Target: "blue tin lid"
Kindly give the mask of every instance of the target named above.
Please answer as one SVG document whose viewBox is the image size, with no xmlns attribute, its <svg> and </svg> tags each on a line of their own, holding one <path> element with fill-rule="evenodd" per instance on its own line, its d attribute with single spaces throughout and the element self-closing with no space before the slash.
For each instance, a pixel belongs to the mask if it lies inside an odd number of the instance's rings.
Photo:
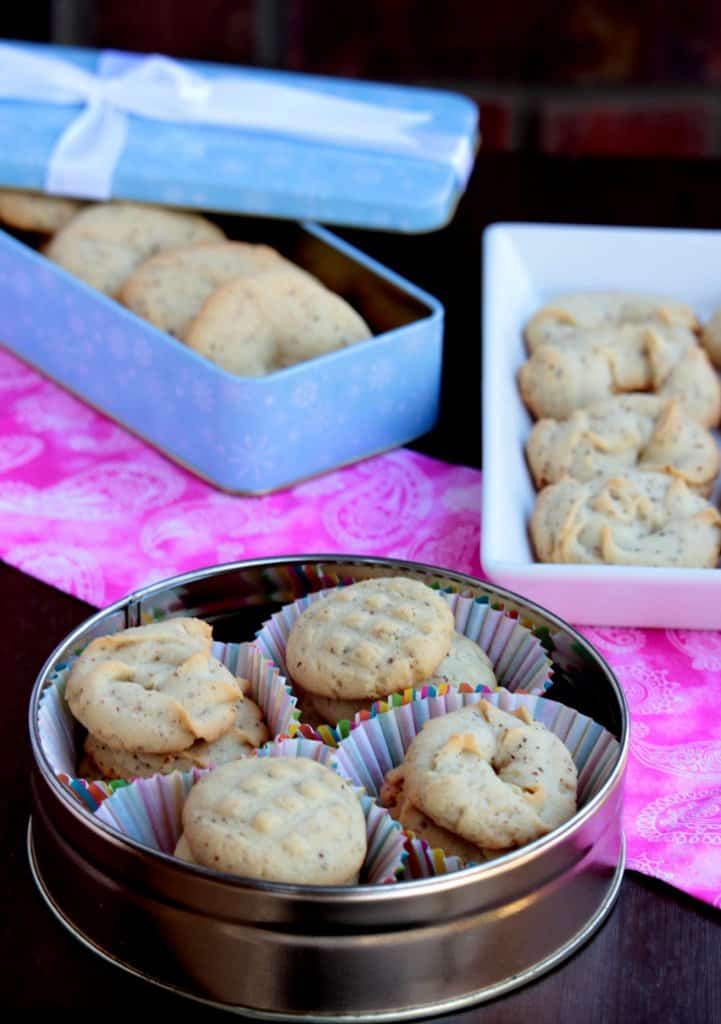
<svg viewBox="0 0 721 1024">
<path fill-rule="evenodd" d="M 164 57 L 10 42 L 0 43 L 0 181 L 4 186 L 95 198 L 122 198 L 187 207 L 409 232 L 430 231 L 450 220 L 471 172 L 478 140 L 478 109 L 469 98 L 445 91 L 169 59 Z"/>
</svg>

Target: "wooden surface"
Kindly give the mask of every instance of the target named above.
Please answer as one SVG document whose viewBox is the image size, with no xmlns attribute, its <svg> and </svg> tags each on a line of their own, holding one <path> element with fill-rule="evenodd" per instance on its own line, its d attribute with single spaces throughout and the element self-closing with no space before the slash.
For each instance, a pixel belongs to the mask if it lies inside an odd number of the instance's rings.
<svg viewBox="0 0 721 1024">
<path fill-rule="evenodd" d="M 449 461 L 480 465 L 480 245 L 482 226 L 497 219 L 721 227 L 721 169 L 715 163 L 526 160 L 510 156 L 483 156 L 453 225 L 433 235 L 409 238 L 342 232 L 365 249 L 440 297 L 447 307 L 447 323 L 443 410 L 438 429 L 413 447 Z M 37 674 L 54 646 L 93 609 L 5 565 L 0 565 L 0 615 L 4 640 L 3 711 L 0 722 L 4 856 L 0 858 L 0 888 L 4 903 L 0 924 L 0 990 L 4 1006 L 116 1014 L 143 1011 L 143 1016 L 220 1019 L 220 1012 L 199 1009 L 129 977 L 90 954 L 55 921 L 34 889 L 25 855 L 30 757 L 26 723 L 28 697 Z M 628 872 L 616 908 L 599 933 L 568 962 L 538 982 L 493 1003 L 446 1019 L 492 1024 L 566 1022 L 721 1022 L 721 914 L 663 885 Z"/>
</svg>

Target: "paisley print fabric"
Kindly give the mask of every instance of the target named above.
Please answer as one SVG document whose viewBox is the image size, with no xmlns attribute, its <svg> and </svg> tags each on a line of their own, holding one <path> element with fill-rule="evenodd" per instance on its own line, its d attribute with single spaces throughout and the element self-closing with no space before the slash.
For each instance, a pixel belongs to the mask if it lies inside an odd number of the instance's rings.
<svg viewBox="0 0 721 1024">
<path fill-rule="evenodd" d="M 396 451 L 263 498 L 232 497 L 215 491 L 41 376 L 0 347 L 0 554 L 8 563 L 94 605 L 103 606 L 150 582 L 199 567 L 244 558 L 300 553 L 341 552 L 408 558 L 482 576 L 479 559 L 481 474 L 469 468 L 448 465 L 407 450 Z M 721 632 L 585 627 L 584 633 L 617 672 L 631 708 L 632 726 L 625 815 L 629 867 L 658 878 L 718 907 L 721 901 Z M 305 395 L 297 395 L 301 415 Z"/>
</svg>

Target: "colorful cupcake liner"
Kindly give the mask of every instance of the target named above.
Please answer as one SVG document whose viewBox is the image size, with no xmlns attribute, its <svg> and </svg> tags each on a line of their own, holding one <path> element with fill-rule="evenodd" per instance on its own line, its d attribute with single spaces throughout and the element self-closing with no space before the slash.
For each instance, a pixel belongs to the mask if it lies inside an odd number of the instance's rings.
<svg viewBox="0 0 721 1024">
<path fill-rule="evenodd" d="M 65 699 L 65 687 L 75 657 L 56 666 L 47 686 L 40 697 L 38 712 L 38 731 L 42 748 L 53 771 L 83 805 L 93 811 L 114 792 L 125 785 L 128 780 L 100 781 L 83 779 L 77 775 L 78 747 L 81 729 L 74 719 Z M 272 736 L 297 734 L 299 726 L 296 697 L 277 666 L 271 663 L 253 643 L 223 644 L 215 642 L 212 646 L 212 654 L 226 665 L 232 673 L 250 681 L 248 696 L 260 706 Z"/>
<path fill-rule="evenodd" d="M 596 795 L 610 775 L 618 759 L 619 743 L 611 734 L 589 718 L 566 706 L 539 696 L 501 690 L 488 694 L 450 690 L 445 695 L 417 700 L 365 718 L 357 715 L 352 729 L 334 751 L 339 770 L 374 798 L 378 796 L 387 772 L 403 762 L 406 750 L 427 721 L 485 699 L 505 711 L 512 712 L 524 705 L 533 718 L 559 737 L 570 751 L 578 772 L 578 804 L 581 808 Z M 428 877 L 457 870 L 464 865 L 455 857 L 446 857 L 441 850 L 432 850 L 424 840 L 410 836 L 404 878 Z"/>
<path fill-rule="evenodd" d="M 175 772 L 169 775 L 156 775 L 149 779 L 138 779 L 117 790 L 98 807 L 95 818 L 145 847 L 172 855 L 182 830 L 182 811 L 185 800 L 194 783 L 208 770 L 194 770 L 190 772 Z M 367 853 L 361 872 L 362 884 L 392 884 L 404 875 L 407 856 L 405 834 L 392 816 L 354 783 L 366 819 Z M 255 753 L 260 757 L 303 757 L 310 758 L 345 776 L 337 763 L 332 749 L 317 741 L 283 737 L 266 744 Z"/>
<path fill-rule="evenodd" d="M 454 613 L 456 630 L 477 643 L 488 655 L 499 685 L 513 692 L 544 693 L 552 684 L 552 663 L 539 636 L 512 611 L 491 607 L 486 598 L 466 598 L 454 593 L 440 591 Z M 256 645 L 290 679 L 285 660 L 287 640 L 294 623 L 311 604 L 328 596 L 332 588 L 309 594 L 282 608 L 266 621 L 256 635 Z M 370 711 L 361 713 L 372 716 L 409 703 L 430 698 L 444 698 L 448 691 L 459 689 L 448 684 L 419 686 L 375 702 Z M 351 722 L 314 726 L 302 721 L 303 714 L 301 706 L 301 731 L 308 736 L 315 736 L 333 747 L 349 734 Z M 493 692 L 483 685 L 473 686 L 465 684 L 460 688 L 464 692 L 480 694 Z"/>
</svg>

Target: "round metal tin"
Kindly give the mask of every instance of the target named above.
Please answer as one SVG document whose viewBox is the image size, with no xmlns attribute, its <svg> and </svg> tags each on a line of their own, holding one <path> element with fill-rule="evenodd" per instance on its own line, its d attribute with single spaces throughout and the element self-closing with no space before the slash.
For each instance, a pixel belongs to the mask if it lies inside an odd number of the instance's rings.
<svg viewBox="0 0 721 1024">
<path fill-rule="evenodd" d="M 202 1002 L 269 1019 L 394 1020 L 457 1009 L 502 994 L 551 969 L 585 942 L 610 911 L 622 877 L 624 854 L 621 815 L 628 740 L 628 708 L 612 671 L 584 638 L 555 616 L 513 594 L 464 575 L 409 562 L 332 555 L 260 560 L 201 570 L 144 589 L 90 618 L 53 652 L 35 684 L 30 705 L 30 731 L 34 756 L 31 864 L 38 887 L 56 915 L 89 948 L 134 974 Z M 335 581 L 396 574 L 410 575 L 503 605 L 539 630 L 554 663 L 554 683 L 548 695 L 594 718 L 619 740 L 618 758 L 606 782 L 569 822 L 546 837 L 488 864 L 451 874 L 388 886 L 318 887 L 257 882 L 191 866 L 136 843 L 94 819 L 54 775 L 41 746 L 37 725 L 38 700 L 55 664 L 91 638 L 168 614 L 194 614 L 211 621 L 218 640 L 246 640 L 278 606 Z"/>
</svg>

